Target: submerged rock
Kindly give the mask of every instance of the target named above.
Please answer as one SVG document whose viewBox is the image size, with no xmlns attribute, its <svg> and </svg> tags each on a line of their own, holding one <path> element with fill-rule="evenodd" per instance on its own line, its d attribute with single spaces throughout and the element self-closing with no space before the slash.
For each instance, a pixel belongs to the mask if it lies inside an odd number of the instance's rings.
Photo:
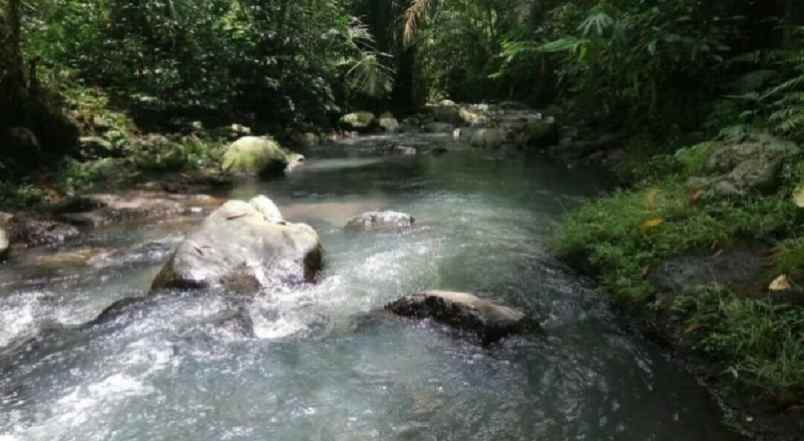
<svg viewBox="0 0 804 441">
<path fill-rule="evenodd" d="M 15 216 L 8 225 L 9 241 L 30 247 L 43 246 L 53 246 L 60 245 L 72 239 L 77 238 L 80 234 L 79 230 L 74 226 L 59 222 L 47 219 L 42 219 L 30 218 L 23 216 Z"/>
<path fill-rule="evenodd" d="M 298 160 L 298 157 L 294 157 L 274 140 L 268 137 L 245 136 L 239 139 L 229 146 L 223 156 L 222 168 L 226 173 L 241 174 L 255 174 L 266 177 L 283 174 L 294 159 Z"/>
<path fill-rule="evenodd" d="M 377 121 L 377 119 L 373 113 L 369 112 L 354 112 L 342 116 L 339 122 L 344 129 L 360 132 L 367 132 L 374 128 Z"/>
<path fill-rule="evenodd" d="M 408 214 L 394 211 L 374 211 L 367 212 L 353 218 L 347 222 L 345 229 L 351 231 L 399 231 L 411 228 L 415 222 L 415 218 Z"/>
<path fill-rule="evenodd" d="M 0 260 L 4 260 L 8 255 L 10 244 L 6 231 L 0 226 Z"/>
<path fill-rule="evenodd" d="M 415 147 L 402 145 L 393 145 L 387 152 L 392 155 L 405 156 L 413 156 L 417 155 L 417 150 Z"/>
<path fill-rule="evenodd" d="M 313 281 L 322 266 L 322 247 L 317 232 L 306 224 L 294 224 L 283 221 L 275 206 L 268 198 L 258 197 L 249 202 L 234 200 L 228 202 L 211 214 L 204 222 L 199 229 L 182 242 L 153 282 L 152 291 L 168 288 L 199 289 L 214 287 L 223 287 L 236 292 L 248 292 L 280 284 L 295 284 Z"/>
<path fill-rule="evenodd" d="M 118 194 L 92 194 L 70 199 L 57 209 L 61 220 L 77 226 L 96 227 L 117 223 L 123 223 L 166 218 L 208 210 L 221 204 L 222 200 L 206 195 L 189 195 L 175 194 L 158 191 L 147 191 L 136 190 Z"/>
<path fill-rule="evenodd" d="M 431 319 L 465 331 L 474 332 L 486 343 L 491 343 L 512 333 L 518 332 L 524 329 L 526 316 L 522 311 L 505 306 L 499 305 L 471 294 L 466 293 L 442 291 L 428 291 L 404 297 L 385 306 L 386 310 L 400 316 L 421 319 Z"/>
</svg>

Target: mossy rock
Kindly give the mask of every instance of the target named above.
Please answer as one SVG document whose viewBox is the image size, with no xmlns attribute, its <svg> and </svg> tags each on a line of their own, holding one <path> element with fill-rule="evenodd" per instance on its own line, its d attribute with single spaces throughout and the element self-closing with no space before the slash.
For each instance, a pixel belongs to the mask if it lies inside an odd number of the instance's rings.
<svg viewBox="0 0 804 441">
<path fill-rule="evenodd" d="M 755 134 L 740 140 L 701 144 L 677 153 L 675 157 L 681 161 L 688 173 L 695 175 L 688 180 L 688 187 L 695 191 L 703 191 L 703 195 L 708 198 L 741 196 L 756 192 L 769 192 L 778 187 L 780 172 L 785 161 L 799 153 L 799 149 L 795 144 L 762 134 Z"/>
<path fill-rule="evenodd" d="M 354 112 L 342 116 L 339 121 L 341 126 L 346 129 L 361 132 L 365 132 L 374 128 L 377 121 L 377 119 L 373 113 L 369 112 Z"/>
<path fill-rule="evenodd" d="M 290 162 L 289 153 L 274 140 L 267 137 L 246 136 L 239 139 L 229 146 L 223 156 L 222 168 L 225 172 L 235 174 L 254 174 L 264 176 L 283 174 Z"/>
</svg>

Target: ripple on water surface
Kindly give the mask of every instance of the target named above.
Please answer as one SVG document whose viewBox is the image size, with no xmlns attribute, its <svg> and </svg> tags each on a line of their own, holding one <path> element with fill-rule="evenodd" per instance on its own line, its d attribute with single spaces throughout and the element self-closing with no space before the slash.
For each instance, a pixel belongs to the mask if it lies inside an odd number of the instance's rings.
<svg viewBox="0 0 804 441">
<path fill-rule="evenodd" d="M 718 424 L 719 416 L 702 390 L 648 344 L 621 331 L 604 301 L 585 282 L 551 258 L 545 244 L 551 224 L 578 198 L 596 191 L 599 184 L 590 172 L 568 171 L 539 160 L 517 161 L 453 152 L 441 157 L 389 161 L 366 158 L 315 160 L 290 178 L 268 184 L 245 183 L 233 195 L 244 198 L 263 191 L 276 200 L 290 219 L 312 223 L 320 232 L 326 248 L 326 268 L 318 284 L 276 290 L 246 301 L 219 293 L 204 295 L 185 293 L 145 301 L 112 320 L 91 328 L 78 327 L 117 299 L 144 295 L 155 271 L 181 236 L 173 229 L 148 227 L 107 231 L 97 244 L 113 250 L 95 265 L 78 265 L 55 276 L 38 273 L 17 260 L 0 272 L 13 275 L 0 302 L 0 441 L 23 440 L 537 440 L 735 440 Z M 394 319 L 377 312 L 383 304 L 405 294 L 428 288 L 469 290 L 524 309 L 542 321 L 546 334 L 517 336 L 485 349 L 434 323 Z M 415 215 L 418 227 L 402 234 L 352 234 L 341 230 L 348 217 L 370 209 L 395 209 Z M 253 324 L 253 335 L 228 324 L 244 318 Z"/>
</svg>

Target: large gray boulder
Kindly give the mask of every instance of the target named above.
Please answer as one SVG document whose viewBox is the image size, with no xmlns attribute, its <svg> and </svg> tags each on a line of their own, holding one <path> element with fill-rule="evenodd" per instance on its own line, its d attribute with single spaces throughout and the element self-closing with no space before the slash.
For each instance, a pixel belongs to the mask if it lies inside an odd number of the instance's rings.
<svg viewBox="0 0 804 441">
<path fill-rule="evenodd" d="M 372 231 L 402 231 L 411 228 L 415 222 L 415 218 L 409 214 L 393 211 L 374 211 L 367 212 L 353 218 L 347 222 L 345 229 L 349 231 L 361 232 Z"/>
<path fill-rule="evenodd" d="M 459 329 L 475 333 L 487 344 L 513 333 L 524 330 L 526 323 L 526 315 L 521 311 L 505 306 L 499 305 L 471 294 L 465 293 L 433 290 L 419 293 L 404 297 L 385 306 L 385 310 L 400 316 L 421 319 L 431 319 Z"/>
<path fill-rule="evenodd" d="M 266 137 L 247 136 L 239 139 L 229 146 L 223 156 L 222 168 L 225 172 L 235 174 L 255 174 L 263 176 L 282 175 L 291 163 L 297 161 L 300 155 L 292 154 L 283 148 L 272 138 Z"/>
<path fill-rule="evenodd" d="M 0 229 L 0 260 L 4 260 L 8 254 L 10 245 L 7 233 L 1 226 Z"/>
<path fill-rule="evenodd" d="M 203 223 L 199 229 L 182 242 L 153 282 L 152 291 L 171 288 L 186 289 L 199 289 L 221 287 L 238 293 L 253 292 L 274 286 L 312 282 L 322 266 L 322 248 L 318 234 L 313 228 L 305 224 L 282 221 L 278 208 L 268 198 L 259 197 L 247 202 L 231 200 L 211 214 Z"/>
</svg>

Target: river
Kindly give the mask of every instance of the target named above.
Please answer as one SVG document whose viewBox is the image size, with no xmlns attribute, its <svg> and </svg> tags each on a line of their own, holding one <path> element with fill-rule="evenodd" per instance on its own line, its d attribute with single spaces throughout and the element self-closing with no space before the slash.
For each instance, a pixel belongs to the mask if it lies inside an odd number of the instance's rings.
<svg viewBox="0 0 804 441">
<path fill-rule="evenodd" d="M 656 347 L 628 331 L 593 284 L 554 259 L 549 250 L 550 231 L 563 213 L 603 188 L 603 179 L 594 170 L 570 169 L 542 158 L 520 158 L 461 148 L 440 156 L 423 154 L 411 159 L 374 155 L 372 145 L 389 140 L 369 138 L 345 147 L 324 147 L 311 152 L 306 165 L 281 181 L 242 181 L 227 197 L 244 198 L 265 193 L 278 204 L 287 219 L 309 223 L 319 231 L 326 251 L 325 268 L 319 283 L 265 292 L 247 305 L 255 335 L 245 335 L 215 322 L 233 303 L 227 295 L 180 293 L 153 301 L 96 326 L 83 326 L 116 300 L 146 295 L 150 282 L 175 245 L 202 219 L 98 229 L 68 249 L 33 251 L 0 267 L 0 441 L 247 440 L 360 441 L 364 440 L 723 441 L 740 439 L 721 426 L 721 414 L 706 392 Z M 388 302 L 425 288 L 467 291 L 522 309 L 541 322 L 545 332 L 514 336 L 485 348 L 435 323 L 381 318 L 371 314 Z M 417 228 L 405 233 L 354 234 L 342 231 L 347 218 L 373 209 L 393 209 L 415 215 Z"/>
</svg>

